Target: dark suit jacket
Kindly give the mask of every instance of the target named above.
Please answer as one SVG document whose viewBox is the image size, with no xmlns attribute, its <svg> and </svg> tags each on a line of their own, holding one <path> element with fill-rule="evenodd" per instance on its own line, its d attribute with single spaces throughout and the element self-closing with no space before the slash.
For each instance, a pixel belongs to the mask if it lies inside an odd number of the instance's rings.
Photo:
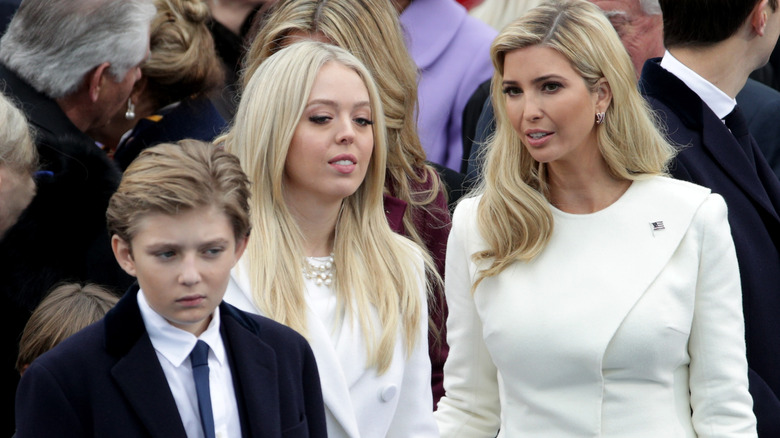
<svg viewBox="0 0 780 438">
<path fill-rule="evenodd" d="M 745 85 L 735 98 L 742 109 L 748 124 L 749 130 L 769 165 L 780 178 L 780 122 L 780 92 L 764 84 L 749 78 Z"/>
<path fill-rule="evenodd" d="M 102 284 L 120 294 L 134 281 L 117 264 L 111 250 L 105 214 L 110 197 L 118 186 L 121 176 L 118 168 L 90 138 L 76 128 L 55 102 L 34 89 L 6 67 L 0 64 L 0 87 L 10 99 L 19 104 L 36 132 L 36 145 L 44 173 L 37 180 L 38 192 L 15 226 L 9 230 L 0 242 L 0 305 L 3 320 L 10 323 L 10 330 L 5 330 L 1 341 L 5 357 L 2 368 L 2 404 L 12 406 L 19 377 L 14 367 L 20 335 L 32 311 L 52 286 L 61 281 L 88 281 Z M 10 436 L 14 429 L 14 409 L 5 409 L 0 416 L 0 434 Z"/>
<path fill-rule="evenodd" d="M 4 34 L 6 30 L 18 7 L 21 0 L 5 0 L 0 3 L 0 34 Z"/>
<path fill-rule="evenodd" d="M 58 233 L 70 233 L 83 242 L 83 246 L 90 247 L 85 258 L 87 262 L 81 269 L 89 274 L 66 276 L 54 280 L 61 281 L 91 281 L 116 289 L 119 294 L 134 282 L 119 266 L 114 259 L 106 226 L 105 211 L 111 196 L 118 186 L 121 176 L 120 170 L 96 145 L 92 139 L 77 128 L 64 113 L 56 102 L 36 90 L 0 63 L 0 84 L 9 98 L 19 103 L 35 132 L 35 141 L 41 167 L 58 186 L 62 196 L 57 205 L 70 205 L 69 210 L 55 210 L 55 205 L 48 205 L 50 214 L 74 214 L 84 225 L 74 229 L 58 229 Z M 61 240 L 53 240 L 46 249 L 56 253 L 71 249 Z M 76 260 L 82 260 L 82 253 L 71 256 Z"/>
<path fill-rule="evenodd" d="M 750 386 L 758 421 L 759 437 L 780 437 L 780 367 L 777 362 L 780 357 L 780 246 L 780 183 L 753 141 L 753 153 L 757 164 L 753 167 L 737 141 L 723 123 L 698 96 L 681 81 L 659 65 L 660 58 L 645 62 L 639 88 L 667 126 L 669 139 L 682 147 L 671 168 L 672 176 L 708 187 L 725 198 L 729 209 L 728 215 L 738 259 L 742 286 Z"/>
<path fill-rule="evenodd" d="M 4 90 L 8 96 L 17 101 L 21 106 L 30 123 L 36 128 L 36 143 L 55 143 L 64 136 L 79 140 L 85 145 L 96 147 L 94 141 L 75 126 L 68 118 L 55 101 L 40 93 L 4 65 L 0 64 L 0 81 L 4 82 Z M 70 152 L 61 150 L 58 152 Z M 38 151 L 44 153 L 46 151 Z"/>
<path fill-rule="evenodd" d="M 17 438 L 76 437 L 137 438 L 142 437 L 187 438 L 171 391 L 143 322 L 136 298 L 137 286 L 133 286 L 105 318 L 69 338 L 34 361 L 22 377 L 16 399 Z M 313 353 L 304 338 L 289 328 L 265 318 L 245 313 L 224 302 L 220 305 L 221 328 L 235 387 L 243 437 L 326 437 L 325 417 L 317 368 Z"/>
<path fill-rule="evenodd" d="M 492 79 L 488 79 L 479 85 L 472 95 L 464 108 L 462 129 L 463 151 L 463 159 L 461 165 L 460 172 L 464 175 L 468 173 L 469 160 L 472 155 L 472 148 L 474 148 L 479 134 L 478 127 L 480 118 L 486 103 L 486 101 L 490 101 L 490 88 Z"/>
</svg>

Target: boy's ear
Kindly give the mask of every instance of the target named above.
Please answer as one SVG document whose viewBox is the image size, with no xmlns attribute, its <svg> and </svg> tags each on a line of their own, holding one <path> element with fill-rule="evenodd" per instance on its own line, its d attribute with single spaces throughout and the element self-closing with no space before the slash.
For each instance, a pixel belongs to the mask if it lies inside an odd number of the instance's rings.
<svg viewBox="0 0 780 438">
<path fill-rule="evenodd" d="M 112 235 L 111 243 L 112 249 L 116 259 L 121 268 L 131 276 L 136 277 L 136 272 L 135 265 L 130 244 L 116 234 Z"/>
</svg>

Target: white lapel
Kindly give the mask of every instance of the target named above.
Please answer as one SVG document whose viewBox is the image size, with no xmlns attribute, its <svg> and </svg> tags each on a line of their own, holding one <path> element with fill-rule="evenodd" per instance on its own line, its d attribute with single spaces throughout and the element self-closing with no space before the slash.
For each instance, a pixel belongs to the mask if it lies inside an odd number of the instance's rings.
<svg viewBox="0 0 780 438">
<path fill-rule="evenodd" d="M 607 262 L 613 262 L 612 266 L 602 265 L 605 270 L 604 275 L 610 279 L 615 291 L 623 292 L 609 297 L 611 312 L 604 314 L 605 342 L 609 342 L 627 315 L 663 270 L 679 246 L 690 226 L 697 210 L 709 194 L 710 190 L 693 184 L 660 177 L 636 182 L 636 193 L 622 206 L 625 219 L 614 230 L 613 239 L 606 235 L 604 252 L 613 255 Z"/>
<path fill-rule="evenodd" d="M 534 327 L 550 327 L 538 334 L 538 342 L 565 342 L 559 348 L 590 353 L 595 363 L 599 363 L 610 341 L 628 314 L 666 266 L 688 230 L 695 213 L 710 191 L 700 186 L 656 176 L 649 180 L 635 181 L 627 194 L 614 205 L 594 214 L 597 220 L 578 215 L 555 214 L 556 227 L 546 249 L 532 262 L 511 264 L 502 275 L 485 279 L 474 294 L 478 308 L 482 309 L 485 336 L 489 343 L 493 332 L 500 332 L 505 320 L 519 319 Z M 505 293 L 509 302 L 517 303 L 517 308 L 497 309 L 496 293 Z M 477 235 L 470 238 L 470 254 L 482 248 L 483 240 Z M 583 320 L 584 315 L 599 315 L 597 320 Z M 563 340 L 557 335 L 562 332 L 575 334 Z M 545 308 L 550 312 L 538 312 Z"/>
<path fill-rule="evenodd" d="M 316 359 L 326 411 L 330 413 L 337 424 L 328 423 L 329 436 L 356 438 L 360 437 L 358 426 L 349 391 L 349 387 L 328 329 L 311 309 L 307 307 L 307 316 L 308 340 Z M 250 282 L 242 259 L 231 272 L 231 278 L 224 299 L 231 304 L 242 310 L 263 315 L 253 302 Z M 342 324 L 348 324 L 346 317 Z"/>
<path fill-rule="evenodd" d="M 307 315 L 308 337 L 317 362 L 321 382 L 324 404 L 343 431 L 343 436 L 356 438 L 360 436 L 357 422 L 346 377 L 329 331 L 311 309 L 307 309 Z M 329 425 L 329 435 L 334 435 L 330 429 L 334 425 Z M 347 324 L 347 318 L 341 324 Z"/>
<path fill-rule="evenodd" d="M 578 271 L 583 277 L 574 281 L 580 281 L 584 284 L 599 284 L 602 290 L 589 290 L 581 297 L 574 297 L 572 303 L 573 319 L 579 311 L 576 306 L 593 307 L 600 316 L 598 323 L 589 327 L 592 344 L 603 354 L 612 338 L 630 311 L 650 287 L 672 257 L 689 228 L 695 213 L 711 190 L 705 188 L 667 178 L 657 177 L 648 180 L 634 181 L 632 194 L 621 202 L 617 211 L 606 212 L 611 220 L 602 221 L 598 229 L 591 229 L 591 236 L 575 235 L 558 236 L 564 241 L 551 243 L 558 246 L 582 244 L 597 249 L 589 252 L 594 259 L 580 261 L 586 268 Z M 550 252 L 559 256 L 566 252 L 559 250 Z"/>
</svg>

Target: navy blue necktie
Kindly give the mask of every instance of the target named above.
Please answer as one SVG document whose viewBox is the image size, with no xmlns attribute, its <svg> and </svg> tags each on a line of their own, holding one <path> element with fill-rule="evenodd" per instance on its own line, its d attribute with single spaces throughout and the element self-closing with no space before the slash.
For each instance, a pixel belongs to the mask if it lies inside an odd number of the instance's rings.
<svg viewBox="0 0 780 438">
<path fill-rule="evenodd" d="M 747 122 L 740 107 L 737 105 L 724 119 L 725 123 L 742 147 L 750 163 L 755 167 L 755 160 L 753 155 L 752 144 Z"/>
<path fill-rule="evenodd" d="M 190 355 L 191 362 L 194 381 L 197 394 L 198 405 L 202 427 L 206 438 L 215 438 L 215 428 L 210 393 L 209 378 L 208 355 L 209 347 L 205 342 L 198 340 Z"/>
</svg>

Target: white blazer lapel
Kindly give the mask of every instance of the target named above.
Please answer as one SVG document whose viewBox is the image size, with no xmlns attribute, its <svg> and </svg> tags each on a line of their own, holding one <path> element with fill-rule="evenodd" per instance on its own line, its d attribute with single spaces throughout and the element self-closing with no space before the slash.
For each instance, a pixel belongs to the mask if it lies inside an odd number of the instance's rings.
<svg viewBox="0 0 780 438">
<path fill-rule="evenodd" d="M 603 313 L 597 329 L 598 342 L 605 349 L 627 315 L 650 287 L 674 254 L 687 231 L 697 210 L 711 190 L 705 188 L 664 178 L 654 178 L 648 181 L 634 181 L 635 192 L 621 207 L 621 220 L 613 225 L 609 225 L 598 233 L 601 258 L 592 262 L 593 274 L 599 276 L 604 289 L 622 293 L 604 295 L 602 306 L 610 311 Z M 598 297 L 598 291 L 593 291 L 594 297 Z"/>
<path fill-rule="evenodd" d="M 311 309 L 307 307 L 307 316 L 308 340 L 316 359 L 326 411 L 332 416 L 337 424 L 328 423 L 328 431 L 330 436 L 356 438 L 360 437 L 349 390 L 339 358 L 334 348 L 328 330 Z M 252 297 L 250 282 L 242 259 L 231 272 L 231 278 L 225 295 L 224 300 L 242 310 L 261 315 L 263 314 L 254 304 Z M 346 317 L 343 323 L 347 323 Z"/>
<path fill-rule="evenodd" d="M 627 218 L 626 223 L 639 224 L 619 236 L 632 244 L 630 251 L 621 253 L 617 259 L 612 274 L 618 284 L 624 285 L 626 299 L 619 303 L 626 314 L 650 286 L 670 260 L 690 226 L 697 210 L 709 194 L 710 190 L 702 187 L 665 178 L 655 178 L 648 181 L 637 181 L 637 192 L 624 207 Z M 642 269 L 620 269 L 624 266 L 642 266 Z"/>
<path fill-rule="evenodd" d="M 329 332 L 320 319 L 316 317 L 311 309 L 307 311 L 308 337 L 317 362 L 325 407 L 329 411 L 342 429 L 344 436 L 359 438 L 359 431 L 352 403 L 348 385 L 337 353 L 334 347 Z M 332 435 L 331 430 L 332 425 L 329 425 L 329 435 Z"/>
</svg>

